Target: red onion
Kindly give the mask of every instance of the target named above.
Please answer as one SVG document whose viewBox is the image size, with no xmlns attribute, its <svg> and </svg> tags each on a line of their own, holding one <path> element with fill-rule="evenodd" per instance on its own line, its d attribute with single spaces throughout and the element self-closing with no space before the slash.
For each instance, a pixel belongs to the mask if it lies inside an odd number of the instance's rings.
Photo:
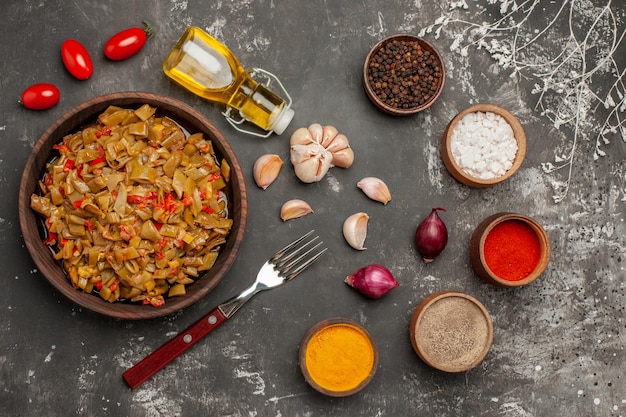
<svg viewBox="0 0 626 417">
<path fill-rule="evenodd" d="M 425 263 L 430 263 L 443 251 L 447 243 L 448 237 L 447 227 L 437 214 L 437 211 L 441 210 L 445 212 L 446 210 L 442 208 L 433 208 L 431 212 L 419 225 L 416 231 L 415 240 L 418 250 L 421 254 Z"/>
<path fill-rule="evenodd" d="M 379 298 L 383 296 L 391 290 L 399 285 L 389 270 L 385 267 L 379 264 L 371 264 L 360 269 L 346 278 L 345 283 L 354 288 L 366 296 L 372 298 Z"/>
</svg>

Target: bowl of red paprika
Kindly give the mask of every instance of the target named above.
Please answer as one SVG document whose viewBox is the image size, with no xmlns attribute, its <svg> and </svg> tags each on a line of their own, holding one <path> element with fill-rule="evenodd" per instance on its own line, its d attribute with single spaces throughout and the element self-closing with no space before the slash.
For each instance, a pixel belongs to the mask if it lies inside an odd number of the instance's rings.
<svg viewBox="0 0 626 417">
<path fill-rule="evenodd" d="M 507 212 L 500 212 L 485 218 L 475 229 L 470 239 L 469 249 L 471 264 L 477 275 L 487 282 L 500 287 L 517 287 L 529 284 L 537 279 L 544 271 L 549 263 L 550 253 L 550 246 L 547 234 L 543 227 L 534 219 L 526 215 Z"/>
<path fill-rule="evenodd" d="M 377 108 L 385 113 L 396 116 L 409 116 L 424 110 L 431 106 L 441 94 L 445 81 L 445 72 L 443 60 L 435 47 L 427 41 L 419 37 L 409 34 L 396 34 L 380 40 L 370 51 L 366 57 L 363 69 L 363 85 L 367 96 Z"/>
</svg>

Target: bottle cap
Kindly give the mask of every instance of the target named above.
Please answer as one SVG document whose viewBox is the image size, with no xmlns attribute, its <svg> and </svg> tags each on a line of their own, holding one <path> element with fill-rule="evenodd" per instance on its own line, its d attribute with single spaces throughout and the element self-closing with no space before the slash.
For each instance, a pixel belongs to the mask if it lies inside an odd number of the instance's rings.
<svg viewBox="0 0 626 417">
<path fill-rule="evenodd" d="M 273 125 L 272 129 L 277 135 L 281 135 L 285 130 L 290 123 L 295 113 L 294 109 L 287 108 L 277 115 Z"/>
</svg>

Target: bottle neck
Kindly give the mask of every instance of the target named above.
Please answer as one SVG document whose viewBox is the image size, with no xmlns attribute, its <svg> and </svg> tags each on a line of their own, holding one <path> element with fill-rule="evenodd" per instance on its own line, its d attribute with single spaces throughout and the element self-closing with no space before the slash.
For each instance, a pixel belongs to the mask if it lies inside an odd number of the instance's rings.
<svg viewBox="0 0 626 417">
<path fill-rule="evenodd" d="M 246 120 L 249 121 L 267 131 L 275 130 L 276 125 L 281 126 L 284 122 L 282 119 L 287 107 L 285 101 L 264 85 L 257 82 L 247 74 L 245 78 L 237 85 L 233 88 L 234 92 L 227 103 L 229 107 L 239 111 L 241 117 Z M 280 132 L 276 131 L 279 135 L 284 129 L 279 128 Z"/>
</svg>

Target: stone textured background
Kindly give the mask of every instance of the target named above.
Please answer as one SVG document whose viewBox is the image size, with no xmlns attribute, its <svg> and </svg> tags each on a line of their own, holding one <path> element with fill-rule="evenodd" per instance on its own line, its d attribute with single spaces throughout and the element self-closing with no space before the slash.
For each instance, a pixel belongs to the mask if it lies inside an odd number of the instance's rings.
<svg viewBox="0 0 626 417">
<path fill-rule="evenodd" d="M 4 2 L 0 70 L 0 243 L 3 262 L 0 313 L 0 415 L 45 416 L 91 415 L 108 416 L 403 416 L 626 416 L 626 272 L 624 89 L 626 8 L 622 2 L 599 0 L 554 1 L 464 0 L 368 1 L 366 8 L 353 2 L 260 0 L 208 1 L 9 1 Z M 113 321 L 80 309 L 58 295 L 37 271 L 23 244 L 15 205 L 22 166 L 40 134 L 69 108 L 100 94 L 126 90 L 152 91 L 180 99 L 206 114 L 230 140 L 244 168 L 249 190 L 249 225 L 239 260 L 223 282 L 203 300 L 171 317 L 143 322 Z M 225 43 L 247 68 L 260 67 L 277 74 L 293 98 L 296 116 L 284 135 L 262 140 L 236 133 L 220 115 L 222 108 L 192 95 L 170 81 L 160 69 L 166 55 L 187 26 L 198 25 Z M 331 249 L 312 269 L 287 286 L 257 296 L 230 321 L 135 392 L 126 387 L 120 374 L 210 309 L 249 285 L 262 262 L 279 246 L 313 227 Z M 440 158 L 440 139 L 447 122 L 465 107 L 480 102 L 499 104 L 515 113 L 525 127 L 529 150 L 522 168 L 507 182 L 482 191 L 461 185 L 448 174 Z M 410 118 L 393 118 L 377 111 L 362 91 L 361 78 L 364 56 L 379 39 L 397 32 L 421 34 L 443 53 L 448 76 L 443 94 L 431 109 Z M 461 290 L 481 300 L 492 316 L 496 333 L 491 351 L 479 366 L 464 374 L 443 374 L 424 365 L 413 351 L 407 334 L 412 311 L 425 296 L 444 289 Z M 343 399 L 326 398 L 309 388 L 298 369 L 297 355 L 300 339 L 317 321 L 337 316 L 355 319 L 371 330 L 380 348 L 380 368 L 369 386 L 357 395 Z M 473 229 L 483 218 L 500 211 L 514 211 L 534 217 L 547 229 L 553 252 L 549 268 L 536 283 L 514 290 L 497 289 L 481 281 L 470 268 L 467 245 Z M 295 129 L 315 122 L 334 125 L 349 138 L 357 159 L 350 169 L 333 168 L 320 183 L 305 185 L 297 180 L 289 162 L 288 138 Z M 447 208 L 442 217 L 451 233 L 447 249 L 433 264 L 423 265 L 413 246 L 413 231 L 433 206 Z M 387 265 L 401 285 L 381 300 L 366 299 L 343 283 L 344 276 L 373 261 Z M 139 55 L 122 62 L 108 62 L 100 51 L 112 33 L 148 20 L 156 32 Z M 58 48 L 67 37 L 80 40 L 91 53 L 96 71 L 88 81 L 76 81 L 63 69 Z M 16 102 L 23 89 L 34 82 L 53 82 L 61 88 L 62 102 L 46 112 L 27 111 Z M 263 153 L 278 153 L 286 162 L 278 180 L 263 192 L 253 184 L 252 164 Z M 370 214 L 366 251 L 356 252 L 343 241 L 341 226 L 345 218 L 358 210 Z M 367 199 L 355 185 L 363 176 L 379 176 L 389 185 L 394 199 L 386 206 Z M 281 204 L 290 198 L 304 198 L 316 213 L 284 224 L 278 215 Z"/>
</svg>

